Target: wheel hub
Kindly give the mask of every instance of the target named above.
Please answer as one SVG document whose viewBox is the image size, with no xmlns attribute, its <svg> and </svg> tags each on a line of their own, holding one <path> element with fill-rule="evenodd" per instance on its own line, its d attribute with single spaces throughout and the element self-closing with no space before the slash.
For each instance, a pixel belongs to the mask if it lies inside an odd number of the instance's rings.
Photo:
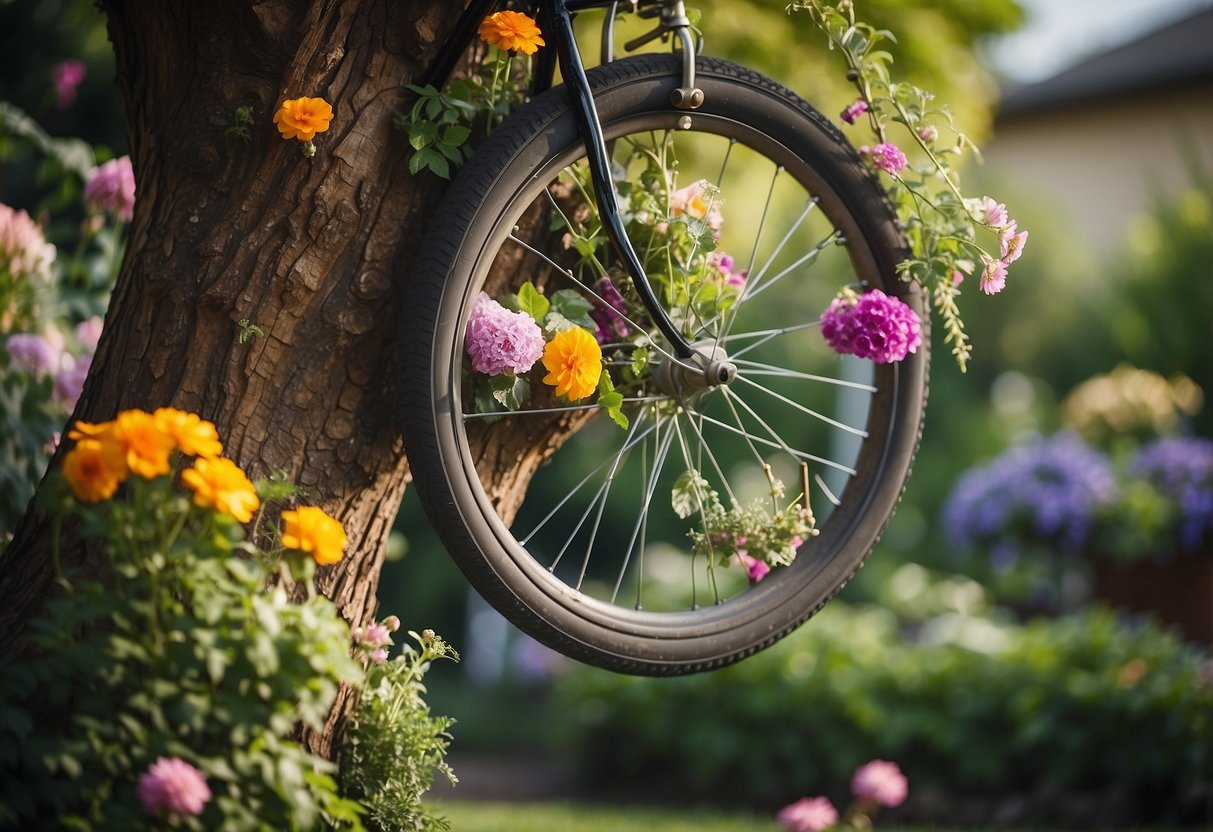
<svg viewBox="0 0 1213 832">
<path fill-rule="evenodd" d="M 654 372 L 654 379 L 662 392 L 681 400 L 704 392 L 711 388 L 731 383 L 737 375 L 737 368 L 729 359 L 725 349 L 710 338 L 690 345 L 696 350 L 693 355 L 679 362 L 664 357 L 658 360 Z"/>
</svg>

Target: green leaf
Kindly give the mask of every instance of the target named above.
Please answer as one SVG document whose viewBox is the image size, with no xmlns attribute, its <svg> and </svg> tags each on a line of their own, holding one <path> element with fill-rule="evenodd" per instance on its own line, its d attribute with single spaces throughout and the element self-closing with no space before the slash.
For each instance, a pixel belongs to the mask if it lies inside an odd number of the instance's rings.
<svg viewBox="0 0 1213 832">
<path fill-rule="evenodd" d="M 451 124 L 442 131 L 442 141 L 447 144 L 453 146 L 458 146 L 463 144 L 468 138 L 471 132 L 471 128 L 463 125 Z"/>
<path fill-rule="evenodd" d="M 610 418 L 620 427 L 626 429 L 630 423 L 627 417 L 621 410 L 624 399 L 622 394 L 616 391 L 608 371 L 604 369 L 600 376 L 598 388 L 599 394 L 597 404 L 605 410 Z"/>
<path fill-rule="evenodd" d="M 592 331 L 596 326 L 588 314 L 592 308 L 592 303 L 575 290 L 571 289 L 562 289 L 553 293 L 550 298 L 551 308 L 550 313 L 558 316 L 570 325 L 583 327 Z M 549 324 L 547 328 L 551 331 L 558 331 Z M 558 329 L 569 328 L 565 325 Z"/>
<path fill-rule="evenodd" d="M 694 469 L 683 472 L 676 481 L 672 489 L 671 504 L 674 511 L 681 519 L 685 519 L 699 511 L 702 504 L 706 482 Z"/>
<path fill-rule="evenodd" d="M 490 382 L 493 398 L 512 412 L 518 410 L 529 397 L 530 391 L 529 381 L 525 377 L 506 374 L 490 377 Z"/>
<path fill-rule="evenodd" d="M 548 299 L 541 294 L 529 280 L 518 290 L 517 301 L 519 310 L 529 315 L 538 323 L 542 323 L 548 312 L 551 305 Z"/>
</svg>

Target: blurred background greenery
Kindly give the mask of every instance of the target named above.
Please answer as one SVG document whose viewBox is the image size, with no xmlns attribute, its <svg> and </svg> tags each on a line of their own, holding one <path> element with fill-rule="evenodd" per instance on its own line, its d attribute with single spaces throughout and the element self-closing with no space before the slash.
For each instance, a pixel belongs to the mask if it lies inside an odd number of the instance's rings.
<svg viewBox="0 0 1213 832">
<path fill-rule="evenodd" d="M 1213 438 L 1213 280 L 1213 110 L 1173 78 L 1163 99 L 1133 80 L 1082 100 L 999 110 L 1001 96 L 1017 85 L 991 71 L 990 48 L 1025 22 L 1025 11 L 1014 0 L 868 0 L 858 5 L 861 18 L 894 31 L 897 74 L 939 94 L 964 130 L 987 150 L 985 164 L 963 170 L 967 195 L 994 194 L 1032 236 L 1003 293 L 992 299 L 968 289 L 961 305 L 976 351 L 965 375 L 937 342 L 925 434 L 904 502 L 868 564 L 825 612 L 785 644 L 731 669 L 684 680 L 632 680 L 573 666 L 516 632 L 471 594 L 430 530 L 411 491 L 405 498 L 380 591 L 382 612 L 398 614 L 408 628 L 434 628 L 461 651 L 465 662 L 436 668 L 427 679 L 435 711 L 456 716 L 454 756 L 480 751 L 555 758 L 604 795 L 649 784 L 648 797 L 724 800 L 768 810 L 807 792 L 840 791 L 854 766 L 878 755 L 899 760 L 912 781 L 907 812 L 937 819 L 1076 820 L 1208 820 L 1213 798 L 1213 692 L 1207 647 L 1135 618 L 1080 608 L 1093 598 L 1092 563 L 1066 562 L 1046 545 L 1035 548 L 1026 584 L 992 568 L 986 553 L 957 551 L 940 512 L 962 474 L 1026 439 L 1084 425 L 1063 403 L 1082 382 L 1124 366 L 1156 374 L 1128 424 L 1088 439 L 1119 463 L 1137 441 L 1172 434 Z M 121 156 L 127 141 L 102 17 L 89 0 L 0 3 L 0 99 L 22 108 L 55 137 L 78 137 Z M 785 14 L 782 2 L 706 0 L 707 51 L 755 66 L 791 86 L 832 117 L 853 98 L 841 65 L 805 17 Z M 33 213 L 39 208 L 38 173 L 16 145 L 0 134 L 0 200 Z M 1100 126 L 1119 152 L 1115 163 L 1086 173 L 1067 161 L 1080 184 L 1049 184 L 1049 161 L 1098 155 L 1075 123 Z M 73 103 L 62 107 L 51 81 L 55 65 L 72 58 L 88 68 Z M 1084 214 L 1116 206 L 1093 233 Z M 1127 125 L 1145 121 L 1158 130 L 1138 137 Z M 1108 196 L 1103 178 L 1124 184 L 1123 196 Z M 1207 92 L 1207 60 L 1193 81 Z M 1123 394 L 1131 382 L 1120 374 L 1110 386 Z"/>
</svg>

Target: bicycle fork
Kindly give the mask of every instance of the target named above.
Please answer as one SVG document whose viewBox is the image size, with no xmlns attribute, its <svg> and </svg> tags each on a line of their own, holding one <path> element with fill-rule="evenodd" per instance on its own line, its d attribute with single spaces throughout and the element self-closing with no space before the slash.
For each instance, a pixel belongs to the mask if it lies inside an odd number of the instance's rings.
<svg viewBox="0 0 1213 832">
<path fill-rule="evenodd" d="M 605 139 L 573 30 L 569 0 L 556 0 L 547 5 L 560 67 L 580 125 L 599 212 L 609 240 L 624 263 L 639 295 L 659 331 L 665 336 L 678 360 L 680 369 L 695 376 L 702 375 L 701 385 L 710 386 L 730 382 L 737 371 L 717 352 L 689 343 L 670 319 L 658 299 L 641 261 L 626 232 L 617 201 Z M 682 0 L 660 3 L 660 23 L 653 31 L 625 44 L 629 51 L 669 32 L 679 39 L 683 60 L 682 84 L 671 95 L 671 105 L 680 110 L 693 111 L 703 103 L 704 94 L 695 84 L 695 47 L 689 29 L 690 25 Z M 683 130 L 690 126 L 690 114 L 680 118 L 679 125 Z M 604 44 L 604 59 L 610 59 L 609 47 Z M 613 19 L 615 3 L 607 13 Z"/>
</svg>

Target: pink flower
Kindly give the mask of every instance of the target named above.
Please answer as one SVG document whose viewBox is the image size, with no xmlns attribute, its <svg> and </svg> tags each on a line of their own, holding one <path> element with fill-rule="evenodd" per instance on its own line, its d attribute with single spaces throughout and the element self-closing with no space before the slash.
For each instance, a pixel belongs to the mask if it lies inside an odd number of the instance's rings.
<svg viewBox="0 0 1213 832">
<path fill-rule="evenodd" d="M 993 198 L 987 195 L 982 197 L 978 213 L 979 220 L 986 225 L 996 229 L 1001 228 L 1007 224 L 1008 218 L 1005 204 L 996 202 Z"/>
<path fill-rule="evenodd" d="M 683 215 L 704 221 L 711 230 L 718 233 L 723 223 L 723 218 L 720 208 L 720 199 L 715 187 L 705 180 L 699 180 L 670 194 L 670 211 L 673 216 Z"/>
<path fill-rule="evenodd" d="M 983 269 L 979 282 L 979 287 L 982 292 L 988 295 L 997 294 L 1005 288 L 1007 273 L 1007 264 L 1001 260 L 995 260 L 982 253 Z"/>
<path fill-rule="evenodd" d="M 954 286 L 958 286 L 962 284 L 965 278 L 965 274 L 959 269 L 954 269 L 952 273 L 952 283 Z"/>
<path fill-rule="evenodd" d="M 57 449 L 61 441 L 62 436 L 60 431 L 54 431 L 51 436 L 45 444 L 43 449 L 48 456 L 53 455 Z"/>
<path fill-rule="evenodd" d="M 543 334 L 535 320 L 527 313 L 509 311 L 482 291 L 474 304 L 467 326 L 466 347 L 474 371 L 488 375 L 497 375 L 508 372 L 520 374 L 528 372 L 542 356 L 545 345 Z"/>
<path fill-rule="evenodd" d="M 90 209 L 109 211 L 121 220 L 128 221 L 132 218 L 136 191 L 136 187 L 130 156 L 123 156 L 107 162 L 92 171 L 86 184 L 84 195 L 86 204 Z"/>
<path fill-rule="evenodd" d="M 826 797 L 806 797 L 781 809 L 777 814 L 776 819 L 779 824 L 791 832 L 820 832 L 836 824 L 839 819 L 838 811 Z"/>
<path fill-rule="evenodd" d="M 852 793 L 857 800 L 874 802 L 887 807 L 895 807 L 904 802 L 908 793 L 908 781 L 896 763 L 880 760 L 873 760 L 859 768 L 854 774 L 851 785 Z"/>
<path fill-rule="evenodd" d="M 41 226 L 32 219 L 26 211 L 14 209 L 7 205 L 0 204 L 0 272 L 7 271 L 13 281 L 25 276 L 35 276 L 45 279 L 51 278 L 51 267 L 55 259 L 56 251 L 55 246 L 47 242 Z"/>
<path fill-rule="evenodd" d="M 923 141 L 930 142 L 934 141 L 939 137 L 938 129 L 932 125 L 928 125 L 918 131 L 918 135 Z"/>
<path fill-rule="evenodd" d="M 857 99 L 843 110 L 840 115 L 841 119 L 848 124 L 854 124 L 856 119 L 863 114 L 868 111 L 869 107 L 866 101 L 862 99 Z"/>
<path fill-rule="evenodd" d="M 1028 236 L 1028 230 L 1018 231 L 1016 221 L 1011 221 L 1000 230 L 999 237 L 1002 262 L 1008 265 L 1016 261 L 1021 255 Z"/>
<path fill-rule="evenodd" d="M 77 88 L 87 74 L 86 66 L 82 61 L 73 59 L 61 62 L 55 66 L 52 72 L 52 81 L 56 91 L 58 108 L 66 109 L 72 105 L 76 98 Z"/>
<path fill-rule="evenodd" d="M 756 583 L 762 580 L 771 570 L 770 566 L 763 560 L 749 556 L 747 553 L 739 551 L 738 554 L 739 559 L 746 570 L 747 575 L 751 582 Z"/>
<path fill-rule="evenodd" d="M 863 146 L 858 149 L 861 154 L 870 156 L 875 166 L 891 174 L 895 174 L 908 166 L 907 156 L 893 143 L 881 143 L 873 147 Z"/>
<path fill-rule="evenodd" d="M 707 263 L 708 267 L 716 270 L 723 278 L 726 286 L 739 290 L 744 289 L 748 275 L 747 269 L 734 270 L 735 260 L 732 255 L 720 250 L 715 250 L 707 255 Z"/>
<path fill-rule="evenodd" d="M 63 365 L 65 356 L 62 343 L 56 344 L 52 338 L 38 334 L 13 334 L 7 339 L 6 348 L 15 367 L 22 369 L 37 378 L 57 372 Z"/>
<path fill-rule="evenodd" d="M 78 324 L 74 330 L 74 335 L 84 351 L 90 354 L 95 352 L 103 327 L 103 322 L 100 316 L 93 316 Z"/>
<path fill-rule="evenodd" d="M 82 393 L 83 387 L 91 365 L 91 357 L 85 356 L 75 361 L 72 366 L 65 368 L 56 375 L 54 381 L 54 397 L 69 412 L 73 410 Z"/>
<path fill-rule="evenodd" d="M 388 653 L 386 649 L 381 647 L 373 651 L 370 657 L 373 662 L 381 664 L 386 662 L 388 657 Z"/>
<path fill-rule="evenodd" d="M 138 797 L 147 814 L 196 815 L 201 813 L 206 802 L 210 800 L 211 794 L 201 771 L 181 759 L 159 757 L 146 773 L 140 775 L 137 788 Z"/>
<path fill-rule="evenodd" d="M 821 317 L 821 331 L 828 344 L 837 352 L 884 363 L 902 360 L 909 354 L 916 352 L 922 342 L 920 321 L 914 311 L 902 301 L 874 288 L 857 298 L 842 296 L 835 298 Z"/>
<path fill-rule="evenodd" d="M 361 638 L 361 642 L 370 647 L 382 647 L 390 643 L 391 639 L 388 627 L 383 624 L 375 623 L 368 626 Z"/>
</svg>

